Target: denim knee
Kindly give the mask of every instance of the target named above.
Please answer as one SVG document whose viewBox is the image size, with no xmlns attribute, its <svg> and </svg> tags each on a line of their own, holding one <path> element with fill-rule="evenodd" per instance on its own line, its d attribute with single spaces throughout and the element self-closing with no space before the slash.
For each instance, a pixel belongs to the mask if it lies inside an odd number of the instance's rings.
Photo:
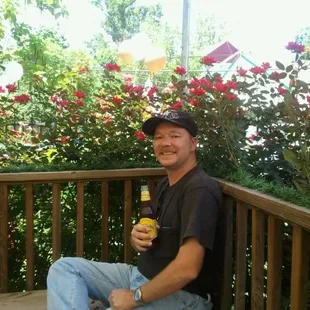
<svg viewBox="0 0 310 310">
<path fill-rule="evenodd" d="M 54 262 L 50 267 L 48 272 L 47 281 L 53 281 L 53 278 L 56 276 L 62 275 L 69 272 L 73 270 L 72 265 L 75 263 L 73 262 L 77 259 L 74 257 L 64 257 L 66 258 L 61 258 Z"/>
</svg>

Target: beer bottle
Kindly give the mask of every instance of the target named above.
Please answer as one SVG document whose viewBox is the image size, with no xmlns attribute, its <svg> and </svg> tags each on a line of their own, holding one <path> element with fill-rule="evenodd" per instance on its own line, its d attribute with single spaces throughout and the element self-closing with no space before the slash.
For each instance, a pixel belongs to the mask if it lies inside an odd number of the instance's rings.
<svg viewBox="0 0 310 310">
<path fill-rule="evenodd" d="M 142 185 L 141 188 L 141 204 L 140 215 L 140 219 L 139 223 L 148 226 L 151 230 L 147 233 L 155 237 L 156 239 L 157 235 L 157 226 L 156 215 L 155 215 L 151 206 L 151 200 L 149 190 L 147 185 Z"/>
</svg>

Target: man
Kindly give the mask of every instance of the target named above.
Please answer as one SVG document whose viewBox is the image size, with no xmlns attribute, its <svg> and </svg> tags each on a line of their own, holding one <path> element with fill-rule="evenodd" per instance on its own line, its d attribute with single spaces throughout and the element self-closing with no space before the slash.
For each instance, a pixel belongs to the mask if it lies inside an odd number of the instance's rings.
<svg viewBox="0 0 310 310">
<path fill-rule="evenodd" d="M 147 309 L 195 309 L 199 310 L 212 308 L 212 299 L 219 291 L 221 271 L 222 252 L 216 249 L 224 247 L 221 238 L 222 233 L 219 225 L 221 194 L 218 184 L 197 166 L 196 156 L 197 140 L 197 125 L 186 112 L 171 111 L 149 118 L 142 126 L 143 133 L 154 137 L 153 147 L 157 159 L 167 172 L 167 177 L 160 182 L 152 198 L 152 207 L 157 216 L 159 227 L 158 237 L 152 242 L 146 226 L 137 223 L 133 228 L 131 235 L 131 245 L 140 253 L 138 267 L 124 264 L 113 264 L 94 262 L 79 258 L 64 258 L 57 261 L 51 266 L 48 277 L 48 310 L 88 309 L 88 296 L 101 301 L 116 310 Z"/>
</svg>

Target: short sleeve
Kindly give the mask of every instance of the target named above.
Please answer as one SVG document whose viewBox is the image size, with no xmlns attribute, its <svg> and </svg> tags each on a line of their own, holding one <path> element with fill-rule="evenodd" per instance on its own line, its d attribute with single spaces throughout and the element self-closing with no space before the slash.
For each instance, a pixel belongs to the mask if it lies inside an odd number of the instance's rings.
<svg viewBox="0 0 310 310">
<path fill-rule="evenodd" d="M 181 224 L 180 245 L 182 245 L 185 239 L 189 237 L 195 237 L 202 246 L 212 251 L 214 242 L 219 213 L 219 207 L 218 203 L 207 187 L 198 187 L 186 192 L 183 198 L 181 209 Z"/>
</svg>

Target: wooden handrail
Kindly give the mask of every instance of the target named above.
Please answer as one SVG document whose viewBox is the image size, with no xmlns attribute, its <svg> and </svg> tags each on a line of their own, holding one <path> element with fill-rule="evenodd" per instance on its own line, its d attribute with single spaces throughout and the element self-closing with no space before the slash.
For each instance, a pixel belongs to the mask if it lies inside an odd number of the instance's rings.
<svg viewBox="0 0 310 310">
<path fill-rule="evenodd" d="M 226 310 L 231 308 L 232 293 L 231 286 L 234 275 L 235 289 L 235 308 L 243 310 L 246 303 L 246 293 L 251 294 L 251 309 L 256 310 L 264 309 L 265 297 L 267 293 L 267 310 L 276 310 L 281 308 L 281 289 L 283 222 L 291 224 L 293 228 L 292 243 L 291 310 L 305 310 L 307 293 L 305 286 L 309 264 L 309 252 L 310 210 L 261 193 L 220 179 L 216 179 L 220 185 L 224 196 L 224 202 L 223 206 L 226 210 L 227 220 L 227 226 L 225 250 L 224 278 L 222 292 L 222 306 L 214 310 Z M 149 184 L 151 195 L 154 189 L 154 180 L 166 175 L 164 168 L 150 168 L 146 169 L 131 169 L 80 171 L 5 173 L 0 175 L 0 293 L 8 290 L 8 235 L 9 195 L 10 187 L 21 184 L 25 186 L 26 250 L 27 267 L 26 274 L 26 290 L 32 290 L 34 286 L 34 225 L 33 220 L 34 200 L 33 185 L 51 183 L 52 187 L 52 234 L 53 262 L 61 256 L 61 183 L 71 182 L 75 183 L 77 188 L 76 196 L 77 206 L 76 220 L 77 224 L 76 241 L 76 256 L 84 256 L 84 190 L 85 182 L 101 182 L 101 260 L 108 261 L 109 189 L 109 181 L 122 180 L 124 185 L 124 261 L 128 263 L 132 261 L 132 250 L 130 244 L 130 234 L 132 223 L 133 199 L 133 190 L 134 180 L 143 179 Z M 249 255 L 251 255 L 251 292 L 246 292 L 247 272 L 249 264 Z M 267 260 L 267 289 L 264 284 L 264 270 Z M 267 257 L 264 252 L 267 244 Z M 268 243 L 265 239 L 266 231 Z M 235 257 L 231 256 L 235 251 Z"/>
</svg>

